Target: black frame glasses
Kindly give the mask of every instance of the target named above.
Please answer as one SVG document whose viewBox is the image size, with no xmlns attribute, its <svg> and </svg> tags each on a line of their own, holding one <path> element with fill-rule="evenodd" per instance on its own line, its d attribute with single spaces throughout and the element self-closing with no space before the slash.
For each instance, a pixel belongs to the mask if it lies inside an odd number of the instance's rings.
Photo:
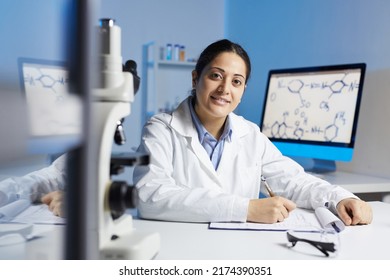
<svg viewBox="0 0 390 280">
<path fill-rule="evenodd" d="M 293 235 L 289 232 L 287 232 L 287 238 L 290 243 L 291 241 L 291 247 L 295 246 L 297 242 L 304 242 L 309 244 L 316 248 L 323 253 L 326 257 L 330 256 L 329 252 L 334 254 L 337 250 L 336 249 L 336 244 L 333 242 L 328 242 L 316 241 L 304 238 L 299 238 Z"/>
</svg>

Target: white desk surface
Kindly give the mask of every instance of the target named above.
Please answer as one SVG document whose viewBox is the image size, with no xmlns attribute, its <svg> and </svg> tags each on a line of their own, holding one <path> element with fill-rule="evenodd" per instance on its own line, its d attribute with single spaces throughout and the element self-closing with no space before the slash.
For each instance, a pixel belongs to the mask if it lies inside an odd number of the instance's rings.
<svg viewBox="0 0 390 280">
<path fill-rule="evenodd" d="M 312 250 L 315 255 L 307 255 L 299 253 L 290 249 L 285 246 L 287 240 L 285 232 L 253 231 L 227 230 L 212 230 L 208 229 L 208 224 L 196 224 L 139 220 L 135 220 L 134 225 L 137 230 L 158 231 L 161 236 L 161 249 L 155 259 L 168 259 L 172 260 L 177 259 L 183 260 L 200 259 L 238 259 L 267 259 L 272 260 L 295 259 L 324 259 L 321 253 L 317 254 L 316 250 Z M 379 202 L 370 202 L 373 208 L 374 214 L 374 219 L 372 224 L 364 226 L 359 226 L 347 227 L 344 231 L 340 233 L 340 243 L 341 247 L 337 259 L 390 259 L 390 204 Z"/>
<path fill-rule="evenodd" d="M 313 249 L 313 255 L 303 254 L 286 247 L 286 232 L 227 230 L 208 230 L 208 224 L 186 223 L 153 221 L 134 219 L 134 228 L 138 231 L 159 232 L 161 240 L 161 247 L 155 259 L 160 260 L 203 260 L 207 259 L 214 260 L 243 260 L 247 259 L 284 260 L 295 259 L 299 260 L 312 259 L 327 259 Z M 370 202 L 374 212 L 374 219 L 372 224 L 363 226 L 355 226 L 347 227 L 340 235 L 340 250 L 336 259 L 363 260 L 374 259 L 390 260 L 390 204 L 379 202 Z M 36 230 L 40 231 L 44 237 L 33 240 L 12 245 L 0 246 L 0 259 L 61 259 L 61 247 L 63 243 L 63 226 L 41 225 L 36 225 Z M 0 224 L 3 229 L 8 224 Z"/>
</svg>

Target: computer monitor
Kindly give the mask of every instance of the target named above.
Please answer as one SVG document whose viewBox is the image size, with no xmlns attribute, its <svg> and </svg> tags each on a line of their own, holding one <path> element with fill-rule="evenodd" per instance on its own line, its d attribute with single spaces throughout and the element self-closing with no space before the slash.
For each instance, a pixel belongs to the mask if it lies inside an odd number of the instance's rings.
<svg viewBox="0 0 390 280">
<path fill-rule="evenodd" d="M 260 125 L 262 131 L 277 147 L 283 154 L 305 163 L 305 158 L 313 159 L 314 163 L 305 167 L 314 171 L 335 171 L 335 161 L 348 161 L 352 159 L 356 135 L 366 64 L 362 63 L 349 64 L 272 70 L 269 73 L 262 118 Z"/>
<path fill-rule="evenodd" d="M 32 153 L 62 153 L 79 144 L 81 135 L 82 117 L 82 103 L 79 97 L 69 92 L 69 83 L 68 70 L 65 62 L 32 58 L 26 58 L 22 57 L 18 59 L 19 71 L 19 75 L 22 93 L 25 99 L 29 123 L 29 148 Z"/>
</svg>

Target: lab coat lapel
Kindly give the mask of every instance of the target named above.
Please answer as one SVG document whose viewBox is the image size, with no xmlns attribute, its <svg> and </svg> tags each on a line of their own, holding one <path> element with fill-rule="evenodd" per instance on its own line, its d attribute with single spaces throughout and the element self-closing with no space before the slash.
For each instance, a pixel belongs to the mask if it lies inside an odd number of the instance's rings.
<svg viewBox="0 0 390 280">
<path fill-rule="evenodd" d="M 248 132 L 246 124 L 242 122 L 241 118 L 231 112 L 230 117 L 231 122 L 233 133 L 232 131 L 231 141 L 225 141 L 223 154 L 222 155 L 219 166 L 216 173 L 223 174 L 232 172 L 231 167 L 236 158 L 240 152 L 242 148 L 242 144 L 241 137 L 245 136 Z"/>
<path fill-rule="evenodd" d="M 231 167 L 231 165 L 240 150 L 239 143 L 231 141 L 225 141 L 224 148 L 220 162 L 217 171 L 218 174 L 223 174 L 227 172 L 232 172 Z"/>
<path fill-rule="evenodd" d="M 203 147 L 200 143 L 198 139 L 198 135 L 196 129 L 193 124 L 189 107 L 189 100 L 188 98 L 182 102 L 177 109 L 172 113 L 171 127 L 184 136 L 187 140 L 188 146 L 199 160 L 204 169 L 209 176 L 217 183 L 221 186 L 221 182 L 219 181 L 218 176 L 210 159 L 207 153 Z"/>
</svg>

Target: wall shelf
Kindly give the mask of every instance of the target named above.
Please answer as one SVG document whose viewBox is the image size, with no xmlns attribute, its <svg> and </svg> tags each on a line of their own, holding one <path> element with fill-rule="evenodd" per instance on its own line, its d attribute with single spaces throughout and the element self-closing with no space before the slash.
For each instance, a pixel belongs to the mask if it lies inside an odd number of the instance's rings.
<svg viewBox="0 0 390 280">
<path fill-rule="evenodd" d="M 142 58 L 143 67 L 142 68 L 142 110 L 141 115 L 143 124 L 152 116 L 157 113 L 169 111 L 175 108 L 185 97 L 189 95 L 192 86 L 191 79 L 192 81 L 191 74 L 192 70 L 195 69 L 196 62 L 162 60 L 158 59 L 158 45 L 157 47 L 154 41 L 143 45 Z"/>
</svg>

